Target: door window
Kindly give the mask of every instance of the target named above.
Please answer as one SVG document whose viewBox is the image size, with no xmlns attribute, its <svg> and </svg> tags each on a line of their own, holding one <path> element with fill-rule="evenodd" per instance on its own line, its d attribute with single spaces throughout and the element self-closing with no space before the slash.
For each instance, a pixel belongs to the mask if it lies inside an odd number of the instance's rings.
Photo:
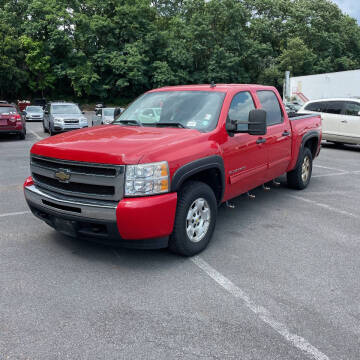
<svg viewBox="0 0 360 360">
<path fill-rule="evenodd" d="M 261 104 L 263 110 L 265 110 L 267 114 L 266 118 L 267 126 L 269 126 L 282 123 L 283 121 L 283 116 L 279 102 L 274 92 L 272 91 L 258 91 L 257 94 Z"/>
<path fill-rule="evenodd" d="M 340 114 L 342 113 L 343 103 L 339 101 L 328 101 L 323 103 L 324 104 L 323 109 L 321 112 L 332 114 Z"/>
<path fill-rule="evenodd" d="M 255 106 L 251 94 L 248 92 L 241 92 L 236 94 L 233 99 L 231 103 L 228 115 L 230 120 L 235 120 L 239 122 L 248 122 L 249 116 L 249 112 L 255 108 Z M 248 124 L 238 124 L 238 130 L 244 131 L 248 131 Z"/>
<path fill-rule="evenodd" d="M 312 102 L 314 103 L 310 103 L 303 109 L 310 111 L 319 112 L 323 112 L 324 106 L 323 107 L 324 103 L 322 102 Z"/>
<path fill-rule="evenodd" d="M 344 113 L 345 115 L 356 116 L 360 116 L 359 114 L 360 110 L 360 103 L 350 102 L 346 102 L 345 105 Z"/>
</svg>

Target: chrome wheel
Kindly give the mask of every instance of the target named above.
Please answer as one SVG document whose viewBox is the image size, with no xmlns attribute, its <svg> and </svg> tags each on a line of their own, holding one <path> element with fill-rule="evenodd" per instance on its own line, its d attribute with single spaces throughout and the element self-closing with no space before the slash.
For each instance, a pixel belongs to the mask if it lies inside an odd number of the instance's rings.
<svg viewBox="0 0 360 360">
<path fill-rule="evenodd" d="M 186 232 L 189 239 L 193 242 L 198 242 L 202 240 L 206 235 L 210 225 L 211 215 L 210 207 L 207 201 L 203 198 L 197 198 L 191 205 L 188 211 L 186 221 Z"/>
<path fill-rule="evenodd" d="M 305 184 L 307 182 L 308 178 L 309 178 L 311 165 L 310 160 L 308 156 L 305 156 L 303 161 L 302 168 L 302 180 Z"/>
</svg>

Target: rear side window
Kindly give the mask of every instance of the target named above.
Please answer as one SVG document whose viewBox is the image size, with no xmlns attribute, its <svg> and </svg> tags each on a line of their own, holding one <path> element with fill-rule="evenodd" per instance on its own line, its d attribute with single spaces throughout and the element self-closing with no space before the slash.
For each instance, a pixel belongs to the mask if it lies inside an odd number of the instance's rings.
<svg viewBox="0 0 360 360">
<path fill-rule="evenodd" d="M 264 109 L 267 113 L 266 119 L 267 125 L 268 126 L 269 126 L 281 123 L 283 120 L 283 116 L 278 99 L 273 91 L 258 91 L 257 94 L 261 104 L 263 111 Z"/>
<path fill-rule="evenodd" d="M 315 103 L 310 103 L 307 105 L 306 105 L 304 109 L 310 111 L 319 112 L 323 112 L 324 107 L 323 104 L 325 103 L 321 102 L 313 102 Z"/>
<path fill-rule="evenodd" d="M 231 103 L 228 116 L 230 120 L 236 120 L 242 122 L 247 122 L 249 117 L 249 112 L 255 108 L 255 106 L 251 94 L 248 92 L 241 92 L 236 94 L 233 99 Z M 245 124 L 238 124 L 238 130 L 242 130 L 247 131 L 249 125 Z"/>
<path fill-rule="evenodd" d="M 335 114 L 342 114 L 343 102 L 337 101 L 327 101 L 329 102 L 324 102 L 324 104 L 322 112 L 326 113 Z"/>
<path fill-rule="evenodd" d="M 356 116 L 360 116 L 359 114 L 360 110 L 360 105 L 359 103 L 351 102 L 346 102 L 345 105 L 344 113 L 345 115 Z"/>
</svg>

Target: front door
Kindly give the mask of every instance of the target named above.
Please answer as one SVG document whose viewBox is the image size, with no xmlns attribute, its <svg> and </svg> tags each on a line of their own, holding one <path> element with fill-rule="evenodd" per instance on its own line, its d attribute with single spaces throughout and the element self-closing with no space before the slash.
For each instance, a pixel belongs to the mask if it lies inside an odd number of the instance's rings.
<svg viewBox="0 0 360 360">
<path fill-rule="evenodd" d="M 264 177 L 267 171 L 267 156 L 263 141 L 259 141 L 259 136 L 253 136 L 246 133 L 236 133 L 233 137 L 229 136 L 223 146 L 223 153 L 225 164 L 226 177 L 227 185 L 224 199 L 227 200 L 237 196 L 264 183 Z M 251 93 L 246 91 L 237 93 L 233 98 L 228 113 L 228 121 L 235 120 L 243 122 L 247 122 L 249 117 L 249 112 L 255 108 L 255 106 Z M 247 124 L 243 124 L 243 130 L 247 130 Z"/>
</svg>

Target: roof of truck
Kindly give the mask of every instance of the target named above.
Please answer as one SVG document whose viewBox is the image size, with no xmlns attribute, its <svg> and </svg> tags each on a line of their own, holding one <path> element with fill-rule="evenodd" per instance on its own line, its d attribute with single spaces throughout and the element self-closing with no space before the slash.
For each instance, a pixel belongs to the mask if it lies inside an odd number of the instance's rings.
<svg viewBox="0 0 360 360">
<path fill-rule="evenodd" d="M 271 89 L 275 87 L 262 85 L 252 84 L 200 84 L 198 85 L 186 85 L 168 86 L 152 90 L 150 91 L 173 91 L 188 90 L 203 91 L 207 89 L 215 91 L 219 91 L 226 92 L 230 90 L 240 90 L 245 88 L 248 89 L 258 90 Z"/>
</svg>

